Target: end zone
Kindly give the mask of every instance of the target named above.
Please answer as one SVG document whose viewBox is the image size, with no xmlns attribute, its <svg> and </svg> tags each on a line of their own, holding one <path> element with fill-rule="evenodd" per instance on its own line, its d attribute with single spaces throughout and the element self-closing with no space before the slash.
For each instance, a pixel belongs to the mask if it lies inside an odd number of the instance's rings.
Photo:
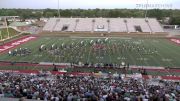
<svg viewBox="0 0 180 101">
<path fill-rule="evenodd" d="M 33 40 L 37 38 L 36 36 L 25 36 L 23 37 L 22 37 L 18 39 L 11 41 L 0 46 L 0 53 L 8 51 L 10 49 L 14 48 L 27 42 Z"/>
<path fill-rule="evenodd" d="M 180 45 L 180 39 L 176 38 L 172 38 L 169 40 L 175 43 L 175 44 Z"/>
</svg>

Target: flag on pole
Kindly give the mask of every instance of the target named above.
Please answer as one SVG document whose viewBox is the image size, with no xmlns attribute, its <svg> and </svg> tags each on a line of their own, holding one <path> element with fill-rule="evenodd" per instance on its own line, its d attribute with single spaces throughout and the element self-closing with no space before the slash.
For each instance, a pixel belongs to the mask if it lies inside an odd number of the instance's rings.
<svg viewBox="0 0 180 101">
<path fill-rule="evenodd" d="M 8 35 L 8 39 L 10 36 L 9 35 L 9 31 L 7 22 L 7 18 L 5 18 L 5 22 L 7 30 Z"/>
<path fill-rule="evenodd" d="M 2 33 L 0 29 L 0 37 L 2 41 Z"/>
</svg>

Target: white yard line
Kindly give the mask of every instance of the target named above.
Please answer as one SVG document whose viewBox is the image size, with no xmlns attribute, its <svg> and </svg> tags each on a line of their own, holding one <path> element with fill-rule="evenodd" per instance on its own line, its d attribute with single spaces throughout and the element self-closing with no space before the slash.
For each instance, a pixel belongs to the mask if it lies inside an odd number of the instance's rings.
<svg viewBox="0 0 180 101">
<path fill-rule="evenodd" d="M 87 62 L 89 63 L 90 57 L 90 55 L 92 51 L 92 46 L 90 46 L 89 55 L 88 53 L 88 58 Z"/>
<path fill-rule="evenodd" d="M 74 36 L 70 36 L 70 38 L 79 38 L 82 39 L 80 38 L 85 39 L 87 38 L 88 39 L 103 39 L 107 38 L 116 39 L 133 39 L 130 37 L 82 37 Z"/>
</svg>

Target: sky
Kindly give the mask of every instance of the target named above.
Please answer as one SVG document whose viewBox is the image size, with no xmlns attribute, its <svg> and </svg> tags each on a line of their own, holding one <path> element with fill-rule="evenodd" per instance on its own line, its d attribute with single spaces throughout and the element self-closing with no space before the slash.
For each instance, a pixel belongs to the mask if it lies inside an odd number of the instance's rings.
<svg viewBox="0 0 180 101">
<path fill-rule="evenodd" d="M 75 9 L 79 8 L 84 9 L 104 8 L 106 9 L 123 8 L 133 9 L 136 8 L 145 8 L 143 5 L 147 4 L 147 0 L 59 0 L 60 9 Z M 0 0 L 0 8 L 24 8 L 39 9 L 50 8 L 57 9 L 58 7 L 58 0 Z M 158 8 L 163 9 L 163 8 L 167 9 L 171 8 L 172 9 L 180 9 L 180 0 L 148 0 L 148 4 L 151 5 L 148 7 L 149 9 L 154 8 Z"/>
</svg>

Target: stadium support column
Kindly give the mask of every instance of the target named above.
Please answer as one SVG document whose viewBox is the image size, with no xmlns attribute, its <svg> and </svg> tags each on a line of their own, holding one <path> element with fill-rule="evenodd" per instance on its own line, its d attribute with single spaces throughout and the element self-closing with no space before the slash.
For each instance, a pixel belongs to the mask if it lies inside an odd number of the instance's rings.
<svg viewBox="0 0 180 101">
<path fill-rule="evenodd" d="M 95 23 L 95 19 L 93 19 L 92 22 L 92 28 L 91 32 L 94 33 L 94 29 Z"/>
<path fill-rule="evenodd" d="M 130 33 L 128 28 L 127 21 L 128 20 L 124 19 L 124 22 L 126 26 L 126 29 L 127 33 Z"/>
<path fill-rule="evenodd" d="M 73 31 L 74 33 L 76 30 L 76 28 L 79 21 L 79 19 L 76 19 L 76 23 L 74 28 Z"/>
<path fill-rule="evenodd" d="M 13 21 L 16 21 L 16 19 L 17 18 L 13 17 Z"/>
<path fill-rule="evenodd" d="M 149 23 L 148 17 L 147 20 L 145 17 L 145 22 L 146 22 L 150 30 L 150 34 L 154 33 L 153 32 L 153 31 Z"/>
<path fill-rule="evenodd" d="M 107 20 L 108 26 L 108 33 L 110 33 L 110 19 Z"/>
</svg>

